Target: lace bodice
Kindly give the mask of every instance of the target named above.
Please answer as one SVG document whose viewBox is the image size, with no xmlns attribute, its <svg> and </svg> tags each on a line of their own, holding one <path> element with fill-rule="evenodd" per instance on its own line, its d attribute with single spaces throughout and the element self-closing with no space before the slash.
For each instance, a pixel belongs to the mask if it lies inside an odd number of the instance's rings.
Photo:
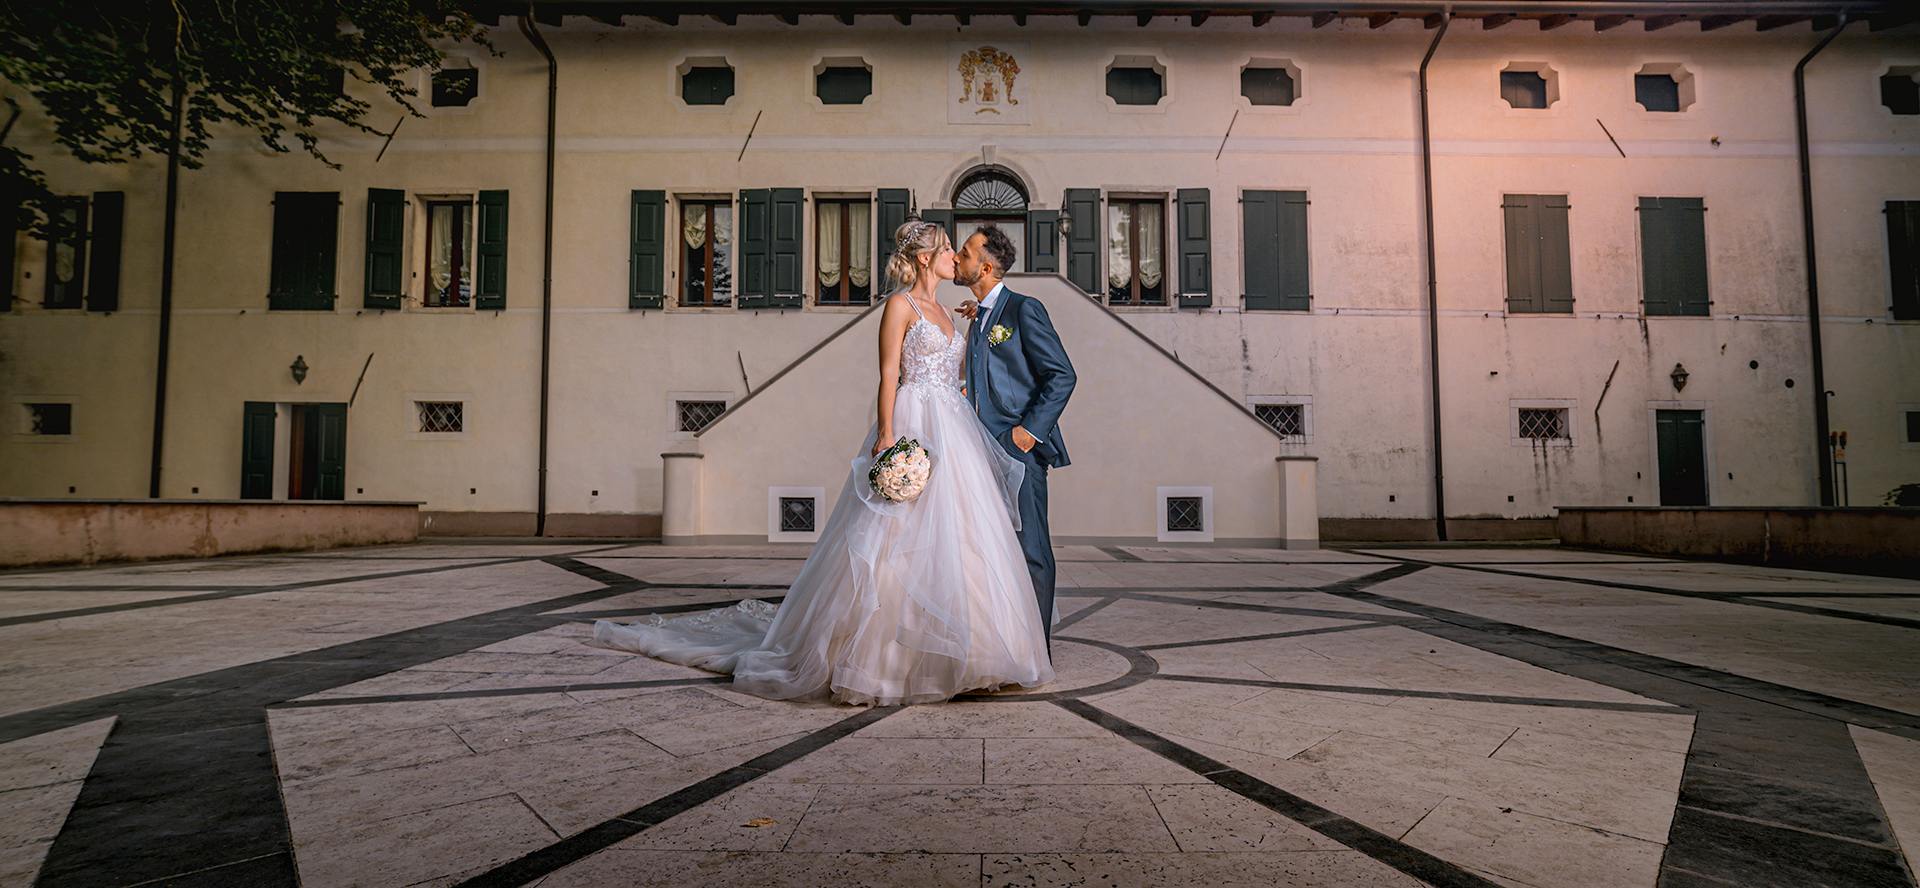
<svg viewBox="0 0 1920 888">
<path fill-rule="evenodd" d="M 965 337 L 956 329 L 951 337 L 944 335 L 935 323 L 922 317 L 915 320 L 906 333 L 902 344 L 900 384 L 903 389 L 927 389 L 959 395 L 961 363 L 964 355 Z"/>
</svg>

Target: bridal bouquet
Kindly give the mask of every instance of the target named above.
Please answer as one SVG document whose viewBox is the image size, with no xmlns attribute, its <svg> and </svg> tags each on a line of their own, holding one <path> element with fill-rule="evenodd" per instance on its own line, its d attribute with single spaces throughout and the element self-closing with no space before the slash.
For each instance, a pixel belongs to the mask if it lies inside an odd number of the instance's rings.
<svg viewBox="0 0 1920 888">
<path fill-rule="evenodd" d="M 916 498 L 924 489 L 931 473 L 932 456 L 918 441 L 901 437 L 896 443 L 876 456 L 869 473 L 869 483 L 874 493 L 890 502 L 903 503 Z"/>
</svg>

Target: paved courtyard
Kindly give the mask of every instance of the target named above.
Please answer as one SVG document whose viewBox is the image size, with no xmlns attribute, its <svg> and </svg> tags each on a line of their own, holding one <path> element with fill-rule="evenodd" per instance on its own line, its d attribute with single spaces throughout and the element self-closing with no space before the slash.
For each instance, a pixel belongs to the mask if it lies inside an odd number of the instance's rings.
<svg viewBox="0 0 1920 888">
<path fill-rule="evenodd" d="M 1912 886 L 1920 823 L 1920 582 L 1522 547 L 1315 551 L 1064 547 L 1054 685 L 936 705 L 883 709 L 771 702 L 732 692 L 723 677 L 585 646 L 594 618 L 638 619 L 781 595 L 805 556 L 797 547 L 694 548 L 541 542 L 411 546 L 0 575 L 0 885 L 11 886 L 917 886 Z"/>
</svg>

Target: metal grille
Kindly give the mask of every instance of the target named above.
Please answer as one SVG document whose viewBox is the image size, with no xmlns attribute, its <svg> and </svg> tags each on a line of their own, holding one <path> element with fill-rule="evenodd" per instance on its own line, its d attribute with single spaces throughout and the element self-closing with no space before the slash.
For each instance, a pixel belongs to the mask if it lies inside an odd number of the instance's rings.
<svg viewBox="0 0 1920 888">
<path fill-rule="evenodd" d="M 793 532 L 808 533 L 815 531 L 815 499 L 811 497 L 781 497 L 779 510 L 780 520 L 780 532 L 785 533 Z"/>
<path fill-rule="evenodd" d="M 688 432 L 697 432 L 701 430 L 725 412 L 727 406 L 725 401 L 678 401 L 679 431 Z"/>
<path fill-rule="evenodd" d="M 1568 439 L 1567 412 L 1564 408 L 1519 408 L 1518 424 L 1520 437 L 1532 439 Z"/>
<path fill-rule="evenodd" d="M 1291 437 L 1304 436 L 1304 406 L 1296 404 L 1263 404 L 1254 406 L 1255 416 L 1269 425 L 1282 435 Z"/>
<path fill-rule="evenodd" d="M 1167 500 L 1167 531 L 1172 532 L 1204 532 L 1202 505 L 1202 497 L 1179 497 L 1169 496 Z"/>
<path fill-rule="evenodd" d="M 40 435 L 71 435 L 71 404 L 54 403 L 52 404 L 28 404 L 30 427 L 29 434 Z"/>
<path fill-rule="evenodd" d="M 955 210 L 1000 210 L 1013 211 L 1026 209 L 1028 201 L 1023 189 L 1018 182 L 1003 174 L 990 170 L 977 173 L 962 185 L 956 194 L 953 203 Z"/>
<path fill-rule="evenodd" d="M 419 431 L 425 433 L 458 433 L 464 431 L 464 402 L 416 402 L 419 416 Z"/>
</svg>

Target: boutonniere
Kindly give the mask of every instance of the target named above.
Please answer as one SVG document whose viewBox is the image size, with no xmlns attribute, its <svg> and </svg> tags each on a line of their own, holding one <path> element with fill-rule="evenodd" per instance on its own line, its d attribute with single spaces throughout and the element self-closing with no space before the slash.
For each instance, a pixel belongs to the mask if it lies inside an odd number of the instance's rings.
<svg viewBox="0 0 1920 888">
<path fill-rule="evenodd" d="M 1012 331 L 1004 325 L 994 325 L 989 332 L 988 339 L 990 346 L 996 346 L 1008 340 L 1011 336 Z"/>
</svg>

